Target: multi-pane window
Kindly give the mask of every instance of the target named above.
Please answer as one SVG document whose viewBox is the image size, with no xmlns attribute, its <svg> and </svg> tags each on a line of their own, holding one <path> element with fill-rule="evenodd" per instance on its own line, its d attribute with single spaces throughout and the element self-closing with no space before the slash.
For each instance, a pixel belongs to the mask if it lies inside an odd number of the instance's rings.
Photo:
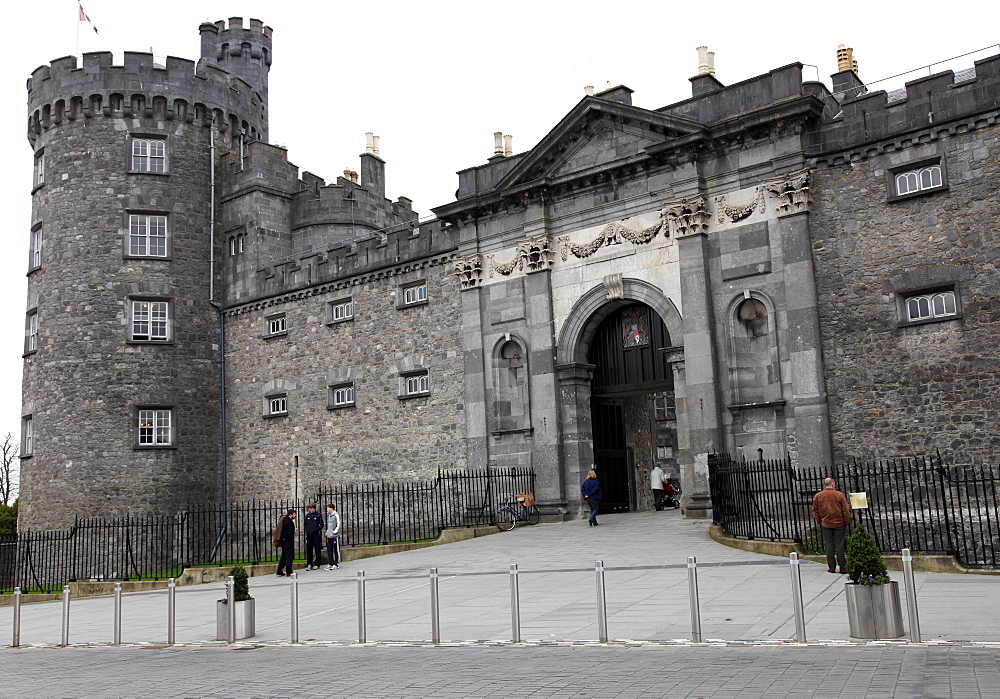
<svg viewBox="0 0 1000 699">
<path fill-rule="evenodd" d="M 166 142 L 161 139 L 145 139 L 137 138 L 132 140 L 132 170 L 138 172 L 164 173 L 166 169 Z"/>
<path fill-rule="evenodd" d="M 130 214 L 129 219 L 129 255 L 133 256 L 154 257 L 167 257 L 167 216 L 160 215 Z"/>
<path fill-rule="evenodd" d="M 230 255 L 235 256 L 244 253 L 245 235 L 230 236 L 229 241 Z"/>
<path fill-rule="evenodd" d="M 24 416 L 22 420 L 21 456 L 30 456 L 33 452 L 33 431 L 32 416 Z"/>
<path fill-rule="evenodd" d="M 45 176 L 45 161 L 44 152 L 41 151 L 35 154 L 33 172 L 33 188 L 43 184 L 44 184 Z"/>
<path fill-rule="evenodd" d="M 926 190 L 938 188 L 943 185 L 942 170 L 939 164 L 899 173 L 895 175 L 896 194 L 900 196 Z"/>
<path fill-rule="evenodd" d="M 37 310 L 32 310 L 27 314 L 26 323 L 25 346 L 25 353 L 33 352 L 37 350 L 38 324 L 38 317 Z"/>
<path fill-rule="evenodd" d="M 411 396 L 429 393 L 429 374 L 425 371 L 423 372 L 402 377 L 403 389 L 403 395 Z"/>
<path fill-rule="evenodd" d="M 268 414 L 271 415 L 287 414 L 287 394 L 281 394 L 279 395 L 270 396 L 267 398 L 268 410 Z"/>
<path fill-rule="evenodd" d="M 916 321 L 953 316 L 957 315 L 958 309 L 955 291 L 942 291 L 935 293 L 907 297 L 906 302 L 907 321 Z"/>
<path fill-rule="evenodd" d="M 283 334 L 287 332 L 287 327 L 286 316 L 283 314 L 278 316 L 274 316 L 266 319 L 267 325 L 267 334 L 272 335 Z"/>
<path fill-rule="evenodd" d="M 135 341 L 165 341 L 169 339 L 169 301 L 137 300 L 131 300 L 131 339 Z"/>
<path fill-rule="evenodd" d="M 140 408 L 138 412 L 137 441 L 138 446 L 170 446 L 173 442 L 173 431 L 172 410 L 160 408 Z"/>
<path fill-rule="evenodd" d="M 40 226 L 31 231 L 29 257 L 29 269 L 36 269 L 41 266 L 42 258 L 42 229 Z"/>
<path fill-rule="evenodd" d="M 347 299 L 330 303 L 330 319 L 333 323 L 353 318 L 353 299 Z"/>
<path fill-rule="evenodd" d="M 330 403 L 332 407 L 342 407 L 354 405 L 354 384 L 344 384 L 346 385 L 330 386 L 331 396 Z"/>
<path fill-rule="evenodd" d="M 420 303 L 426 301 L 427 297 L 427 292 L 426 283 L 420 283 L 422 284 L 406 287 L 403 290 L 403 305 L 408 305 Z"/>
</svg>

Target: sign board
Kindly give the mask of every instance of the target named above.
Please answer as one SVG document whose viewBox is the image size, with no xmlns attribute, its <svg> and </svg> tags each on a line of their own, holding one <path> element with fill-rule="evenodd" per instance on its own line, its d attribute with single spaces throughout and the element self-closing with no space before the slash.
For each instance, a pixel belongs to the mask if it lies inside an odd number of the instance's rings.
<svg viewBox="0 0 1000 699">
<path fill-rule="evenodd" d="M 849 494 L 849 502 L 851 509 L 868 509 L 867 492 L 853 492 Z"/>
</svg>

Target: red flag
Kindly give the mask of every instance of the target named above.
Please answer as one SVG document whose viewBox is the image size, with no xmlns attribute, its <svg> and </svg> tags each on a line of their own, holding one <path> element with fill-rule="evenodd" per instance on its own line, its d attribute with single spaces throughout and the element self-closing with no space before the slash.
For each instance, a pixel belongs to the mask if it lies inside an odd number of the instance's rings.
<svg viewBox="0 0 1000 699">
<path fill-rule="evenodd" d="M 79 22 L 87 22 L 91 27 L 94 30 L 95 34 L 98 34 L 98 30 L 89 17 L 83 10 L 82 3 L 78 2 L 79 14 Z"/>
</svg>

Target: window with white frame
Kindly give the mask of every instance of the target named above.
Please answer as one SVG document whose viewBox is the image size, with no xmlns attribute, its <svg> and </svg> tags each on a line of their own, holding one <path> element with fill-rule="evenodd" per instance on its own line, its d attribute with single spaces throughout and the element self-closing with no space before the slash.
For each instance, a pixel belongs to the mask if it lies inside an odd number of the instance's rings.
<svg viewBox="0 0 1000 699">
<path fill-rule="evenodd" d="M 901 197 L 944 188 L 945 182 L 945 175 L 942 162 L 925 162 L 916 167 L 904 167 L 904 169 L 895 169 L 891 171 L 892 182 L 890 194 L 894 197 Z"/>
<path fill-rule="evenodd" d="M 163 447 L 172 446 L 174 430 L 172 408 L 146 407 L 139 407 L 137 411 L 137 421 L 136 444 L 141 447 Z"/>
<path fill-rule="evenodd" d="M 287 393 L 273 394 L 265 397 L 265 416 L 274 416 L 287 415 Z"/>
<path fill-rule="evenodd" d="M 957 316 L 959 311 L 957 298 L 955 290 L 942 290 L 936 292 L 909 296 L 905 297 L 906 321 L 914 322 L 938 319 L 944 319 Z"/>
<path fill-rule="evenodd" d="M 131 327 L 130 340 L 140 342 L 164 342 L 170 340 L 170 301 L 163 300 L 130 299 Z"/>
<path fill-rule="evenodd" d="M 333 408 L 347 407 L 355 405 L 355 389 L 353 383 L 330 386 L 330 395 L 329 406 Z"/>
<path fill-rule="evenodd" d="M 45 183 L 45 160 L 44 151 L 39 151 L 34 155 L 33 178 L 33 187 L 37 187 Z"/>
<path fill-rule="evenodd" d="M 336 323 L 352 319 L 353 317 L 353 298 L 334 300 L 329 303 L 329 322 Z"/>
<path fill-rule="evenodd" d="M 42 227 L 39 225 L 31 231 L 29 247 L 29 270 L 37 269 L 41 266 L 42 258 L 42 244 L 43 238 L 42 231 Z"/>
<path fill-rule="evenodd" d="M 38 324 L 38 316 L 37 309 L 33 309 L 27 313 L 26 322 L 25 345 L 25 354 L 37 351 Z"/>
<path fill-rule="evenodd" d="M 20 456 L 24 457 L 31 456 L 33 452 L 33 430 L 32 415 L 22 417 L 22 427 L 21 450 Z"/>
<path fill-rule="evenodd" d="M 138 257 L 168 257 L 168 228 L 166 215 L 129 214 L 129 232 L 128 255 Z"/>
<path fill-rule="evenodd" d="M 429 393 L 429 372 L 425 370 L 419 372 L 411 373 L 400 377 L 400 393 L 401 397 L 408 397 L 424 395 Z"/>
<path fill-rule="evenodd" d="M 165 139 L 135 138 L 132 141 L 132 155 L 131 168 L 133 172 L 166 173 L 166 143 Z"/>
<path fill-rule="evenodd" d="M 402 306 L 407 306 L 425 303 L 427 299 L 427 289 L 426 282 L 419 283 L 401 288 L 402 296 Z"/>
<path fill-rule="evenodd" d="M 285 314 L 268 316 L 266 319 L 266 332 L 268 336 L 283 335 L 287 333 L 287 322 Z"/>
</svg>

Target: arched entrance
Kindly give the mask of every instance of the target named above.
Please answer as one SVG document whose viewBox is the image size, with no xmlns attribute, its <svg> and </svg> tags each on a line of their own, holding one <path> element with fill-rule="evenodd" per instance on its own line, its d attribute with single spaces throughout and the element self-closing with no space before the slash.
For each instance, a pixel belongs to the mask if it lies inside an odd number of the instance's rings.
<svg viewBox="0 0 1000 699">
<path fill-rule="evenodd" d="M 648 509 L 652 506 L 649 472 L 657 462 L 668 475 L 678 476 L 673 374 L 665 349 L 671 347 L 669 332 L 657 312 L 644 303 L 634 302 L 613 309 L 598 325 L 589 344 L 588 363 L 593 366 L 590 402 L 594 464 L 601 482 L 604 497 L 601 507 L 603 513 Z"/>
</svg>

